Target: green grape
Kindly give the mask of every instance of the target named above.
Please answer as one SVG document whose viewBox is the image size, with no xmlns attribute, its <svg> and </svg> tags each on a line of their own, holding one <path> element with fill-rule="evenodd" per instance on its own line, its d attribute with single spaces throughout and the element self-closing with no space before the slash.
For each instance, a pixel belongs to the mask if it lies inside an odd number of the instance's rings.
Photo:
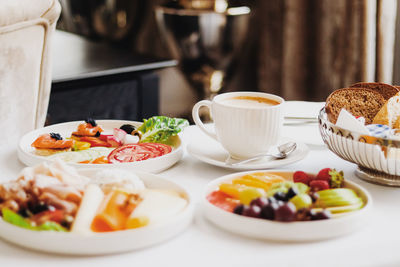
<svg viewBox="0 0 400 267">
<path fill-rule="evenodd" d="M 307 208 L 311 206 L 312 202 L 312 198 L 307 194 L 299 194 L 290 199 L 290 203 L 291 202 L 295 205 L 297 210 L 304 208 Z"/>
<path fill-rule="evenodd" d="M 258 188 L 249 187 L 244 189 L 239 193 L 239 199 L 241 203 L 245 205 L 249 205 L 252 200 L 260 197 L 264 196 L 263 190 Z"/>
</svg>

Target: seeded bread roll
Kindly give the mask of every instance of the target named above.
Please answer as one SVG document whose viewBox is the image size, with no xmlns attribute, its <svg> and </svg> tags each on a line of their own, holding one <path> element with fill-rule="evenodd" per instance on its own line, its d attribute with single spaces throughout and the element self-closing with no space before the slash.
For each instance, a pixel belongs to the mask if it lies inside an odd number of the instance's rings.
<svg viewBox="0 0 400 267">
<path fill-rule="evenodd" d="M 360 82 L 358 83 L 356 83 L 350 86 L 352 88 L 365 88 L 370 89 L 376 91 L 381 94 L 384 98 L 386 100 L 390 99 L 391 97 L 395 95 L 399 92 L 399 88 L 397 88 L 394 86 L 388 84 L 375 82 L 374 83 Z"/>
<path fill-rule="evenodd" d="M 328 116 L 328 120 L 333 123 L 336 123 L 339 114 L 342 108 L 346 109 L 349 112 L 354 116 L 361 116 L 365 118 L 366 124 L 371 124 L 373 119 L 378 112 L 384 104 L 385 100 L 383 96 L 379 93 L 373 90 L 368 89 L 364 88 L 345 88 L 336 90 L 329 95 L 326 101 L 325 109 Z"/>
</svg>

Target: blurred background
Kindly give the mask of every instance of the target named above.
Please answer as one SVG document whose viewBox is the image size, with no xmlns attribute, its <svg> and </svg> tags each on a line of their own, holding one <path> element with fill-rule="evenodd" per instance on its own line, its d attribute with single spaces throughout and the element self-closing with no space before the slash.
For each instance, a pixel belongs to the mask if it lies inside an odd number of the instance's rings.
<svg viewBox="0 0 400 267">
<path fill-rule="evenodd" d="M 400 85 L 400 44 L 398 10 L 397 0 L 163 0 L 60 0 L 62 11 L 54 41 L 53 80 L 48 122 L 53 123 L 81 118 L 87 115 L 100 118 L 140 119 L 157 114 L 190 118 L 192 105 L 199 100 L 227 91 L 260 91 L 277 94 L 289 100 L 323 101 L 334 90 L 359 81 L 377 81 Z"/>
</svg>

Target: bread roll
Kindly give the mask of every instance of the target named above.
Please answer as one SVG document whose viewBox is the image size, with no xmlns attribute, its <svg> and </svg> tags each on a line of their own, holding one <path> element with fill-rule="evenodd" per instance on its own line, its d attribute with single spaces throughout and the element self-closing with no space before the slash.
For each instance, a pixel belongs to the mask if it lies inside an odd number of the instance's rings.
<svg viewBox="0 0 400 267">
<path fill-rule="evenodd" d="M 397 93 L 397 94 L 389 99 L 382 107 L 376 115 L 373 120 L 374 125 L 375 124 L 381 124 L 390 126 L 392 128 L 400 128 L 400 93 Z"/>
<path fill-rule="evenodd" d="M 361 116 L 365 118 L 366 124 L 371 124 L 373 119 L 378 112 L 384 104 L 385 100 L 383 96 L 379 93 L 375 91 L 370 89 L 360 88 L 345 88 L 336 90 L 329 95 L 326 101 L 325 109 L 328 116 L 328 120 L 333 123 L 336 123 L 337 119 L 342 108 L 344 108 L 348 111 L 354 116 Z"/>
<path fill-rule="evenodd" d="M 384 98 L 386 100 L 390 99 L 392 96 L 396 95 L 399 91 L 399 89 L 394 86 L 388 84 L 375 82 L 371 83 L 365 82 L 358 82 L 360 83 L 356 83 L 350 86 L 350 88 L 365 88 L 373 90 L 381 94 Z"/>
</svg>

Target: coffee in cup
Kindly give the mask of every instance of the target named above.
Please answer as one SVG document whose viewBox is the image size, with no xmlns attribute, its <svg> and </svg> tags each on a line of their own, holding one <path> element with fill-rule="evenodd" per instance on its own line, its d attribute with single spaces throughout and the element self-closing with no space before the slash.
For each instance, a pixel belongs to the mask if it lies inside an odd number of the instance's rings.
<svg viewBox="0 0 400 267">
<path fill-rule="evenodd" d="M 283 107 L 284 99 L 278 96 L 270 94 L 258 92 L 232 92 L 218 95 L 211 101 L 207 100 L 203 100 L 195 104 L 192 111 L 192 116 L 197 126 L 206 134 L 219 142 L 229 153 L 233 158 L 242 159 L 260 155 L 268 152 L 271 146 L 276 145 L 279 140 L 283 123 Z M 205 127 L 199 116 L 199 109 L 204 106 L 209 109 L 215 125 L 215 133 L 208 131 Z"/>
</svg>

